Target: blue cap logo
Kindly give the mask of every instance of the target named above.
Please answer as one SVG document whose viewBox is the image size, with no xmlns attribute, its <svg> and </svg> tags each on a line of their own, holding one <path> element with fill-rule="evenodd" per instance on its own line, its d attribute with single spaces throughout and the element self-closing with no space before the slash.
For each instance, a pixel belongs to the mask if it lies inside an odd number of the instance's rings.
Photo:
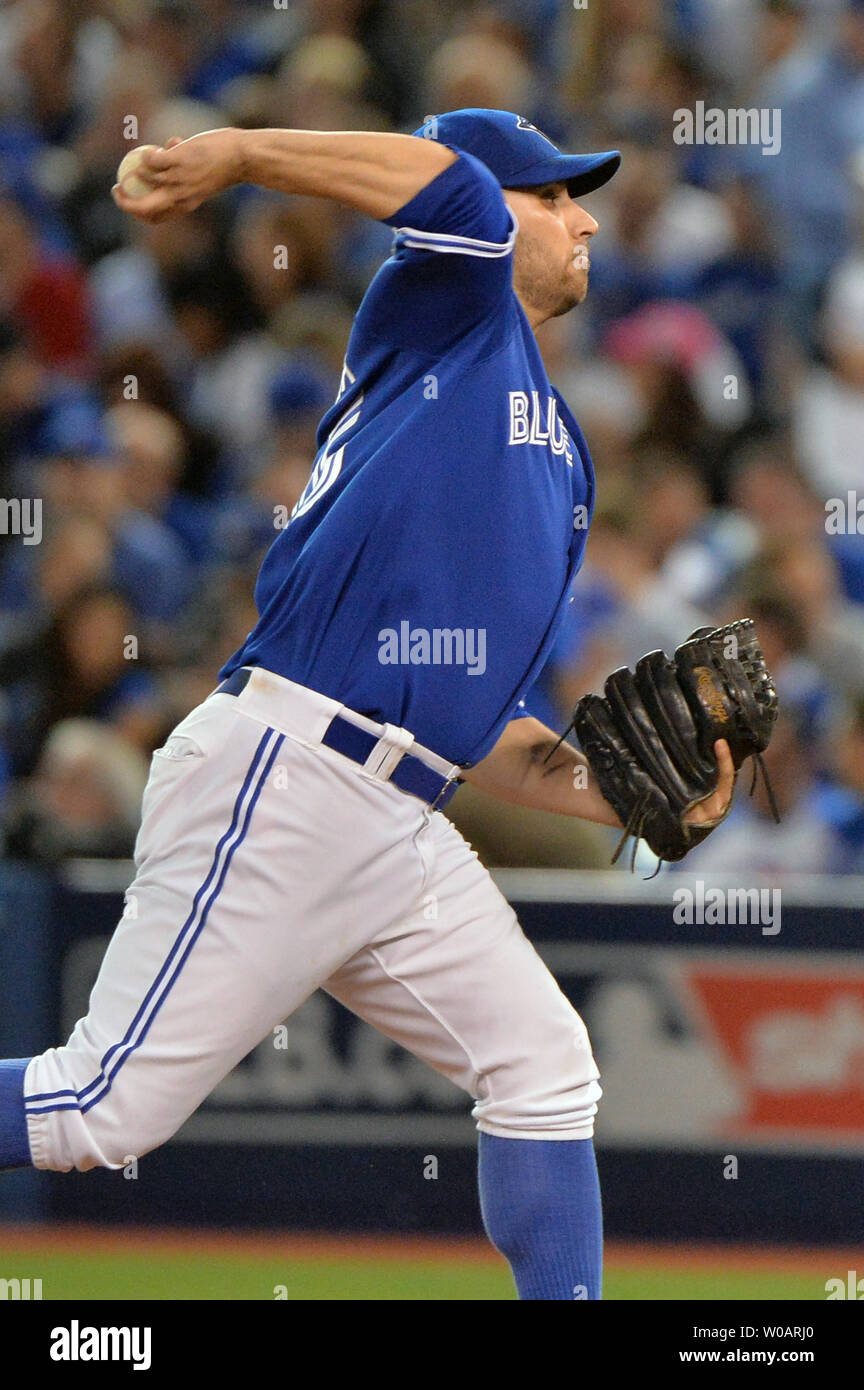
<svg viewBox="0 0 864 1390">
<path fill-rule="evenodd" d="M 542 131 L 537 126 L 530 122 L 524 117 L 520 115 L 517 120 L 517 125 L 519 129 L 531 131 L 542 137 L 545 140 L 558 152 L 558 148 L 552 140 Z"/>
</svg>

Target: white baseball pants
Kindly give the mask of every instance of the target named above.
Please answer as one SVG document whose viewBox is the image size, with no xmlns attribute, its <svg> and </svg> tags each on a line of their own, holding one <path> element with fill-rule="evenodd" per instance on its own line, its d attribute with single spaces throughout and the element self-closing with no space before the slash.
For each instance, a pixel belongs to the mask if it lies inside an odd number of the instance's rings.
<svg viewBox="0 0 864 1390">
<path fill-rule="evenodd" d="M 183 720 L 152 760 L 126 910 L 108 946 L 88 1007 L 66 1044 L 32 1059 L 24 1076 L 29 1140 L 35 1167 L 62 1171 L 121 1166 L 169 1139 L 223 1077 L 319 986 L 472 1095 L 478 1128 L 495 1136 L 580 1140 L 591 1136 L 601 1087 L 584 1025 L 524 935 L 512 911 L 468 845 L 445 816 L 319 742 L 340 704 L 264 670 L 256 670 L 239 697 L 215 692 Z"/>
</svg>

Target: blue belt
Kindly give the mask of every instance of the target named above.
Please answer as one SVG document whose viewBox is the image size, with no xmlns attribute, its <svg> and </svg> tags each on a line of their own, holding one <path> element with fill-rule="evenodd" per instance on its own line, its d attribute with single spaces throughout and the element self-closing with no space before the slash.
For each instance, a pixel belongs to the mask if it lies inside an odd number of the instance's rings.
<svg viewBox="0 0 864 1390">
<path fill-rule="evenodd" d="M 437 810 L 447 804 L 461 784 L 459 779 L 449 780 L 423 763 L 419 758 L 407 751 L 402 757 L 387 780 L 401 790 L 417 797 Z M 362 766 L 380 740 L 377 736 L 354 725 L 340 715 L 336 715 L 329 724 L 321 740 L 323 744 Z M 218 686 L 214 693 L 238 695 L 245 689 L 251 674 L 251 668 L 239 668 Z"/>
</svg>

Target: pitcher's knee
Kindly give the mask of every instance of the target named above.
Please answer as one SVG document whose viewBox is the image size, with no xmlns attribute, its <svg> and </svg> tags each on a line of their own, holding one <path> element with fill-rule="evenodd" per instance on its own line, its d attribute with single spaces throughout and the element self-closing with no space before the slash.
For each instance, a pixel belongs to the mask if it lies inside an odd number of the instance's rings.
<svg viewBox="0 0 864 1390">
<path fill-rule="evenodd" d="M 146 1086 L 126 1075 L 109 1080 L 98 1064 L 87 1067 L 88 1081 L 82 1081 L 83 1067 L 71 1064 L 66 1049 L 52 1049 L 31 1061 L 25 1087 L 25 1103 L 31 1160 L 36 1168 L 57 1171 L 88 1171 L 97 1167 L 120 1170 L 172 1138 L 191 1110 L 178 1103 L 177 1093 L 154 1095 Z"/>
<path fill-rule="evenodd" d="M 88 1111 L 79 1106 L 60 1111 L 31 1112 L 28 1116 L 28 1130 L 32 1162 L 37 1168 L 55 1171 L 88 1171 L 94 1168 L 122 1169 L 127 1167 L 171 1138 L 185 1117 L 169 1121 L 164 1117 L 158 1122 L 143 1115 L 132 1115 L 107 1103 Z"/>
<path fill-rule="evenodd" d="M 88 1171 L 94 1168 L 124 1169 L 172 1138 L 186 1117 L 156 1119 L 145 1115 L 129 1113 L 107 1103 L 88 1111 L 80 1107 L 58 1112 L 28 1115 L 28 1127 L 32 1161 L 37 1168 L 58 1171 Z"/>
<path fill-rule="evenodd" d="M 584 1139 L 592 1137 L 601 1090 L 598 1071 L 584 1024 L 578 1014 L 568 1006 L 568 1014 L 557 1020 L 546 1020 L 538 1035 L 515 1039 L 511 1056 L 485 1071 L 479 1082 L 473 1114 L 480 1131 L 504 1137 L 547 1139 Z"/>
</svg>

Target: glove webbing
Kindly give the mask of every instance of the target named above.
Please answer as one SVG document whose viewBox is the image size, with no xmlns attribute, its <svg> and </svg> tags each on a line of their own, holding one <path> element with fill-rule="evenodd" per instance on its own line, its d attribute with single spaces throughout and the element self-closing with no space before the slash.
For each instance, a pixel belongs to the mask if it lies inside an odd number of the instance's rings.
<svg viewBox="0 0 864 1390">
<path fill-rule="evenodd" d="M 757 780 L 757 772 L 761 771 L 773 818 L 776 824 L 781 824 L 781 818 L 766 767 L 760 752 L 755 752 L 753 756 L 754 760 L 753 775 L 749 795 L 753 796 Z"/>
</svg>

